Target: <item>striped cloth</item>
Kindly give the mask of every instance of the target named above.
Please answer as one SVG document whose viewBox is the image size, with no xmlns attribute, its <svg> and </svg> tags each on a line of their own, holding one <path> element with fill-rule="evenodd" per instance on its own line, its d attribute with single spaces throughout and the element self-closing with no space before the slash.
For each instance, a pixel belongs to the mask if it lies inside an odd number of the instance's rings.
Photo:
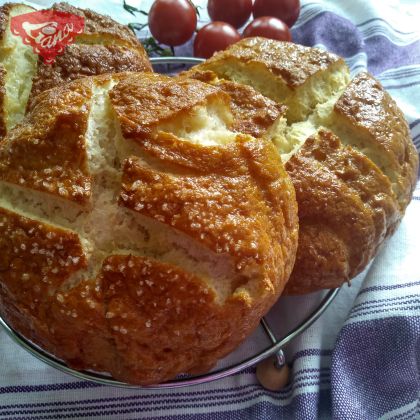
<svg viewBox="0 0 420 420">
<path fill-rule="evenodd" d="M 401 226 L 368 269 L 352 281 L 351 287 L 345 287 L 323 317 L 285 349 L 288 361 L 293 364 L 291 384 L 280 392 L 267 392 L 257 384 L 254 367 L 217 382 L 194 387 L 167 391 L 125 390 L 102 386 L 74 379 L 42 364 L 17 346 L 0 329 L 0 419 L 132 419 L 136 418 L 159 419 L 269 419 L 290 418 L 309 419 L 324 418 L 347 419 L 396 419 L 403 420 L 419 418 L 420 308 L 420 272 L 418 259 L 420 254 L 420 183 Z M 353 73 L 366 69 L 373 73 L 391 93 L 406 114 L 416 146 L 420 149 L 420 5 L 415 1 L 382 0 L 349 0 L 311 1 L 303 1 L 300 17 L 293 29 L 293 37 L 296 42 L 328 49 L 345 57 Z M 320 300 L 319 294 L 297 298 L 283 298 L 268 316 L 278 335 L 283 333 L 297 317 L 303 316 Z M 119 0 L 77 0 L 70 3 L 109 14 L 125 24 L 134 18 L 123 9 Z M 258 349 L 263 339 L 258 332 L 229 359 L 237 360 Z M 131 4 L 147 10 L 151 2 L 139 0 Z M 191 45 L 177 49 L 177 54 L 191 54 Z M 200 25 L 207 21 L 204 6 L 201 10 Z M 49 6 L 50 1 L 39 0 L 38 4 Z"/>
</svg>

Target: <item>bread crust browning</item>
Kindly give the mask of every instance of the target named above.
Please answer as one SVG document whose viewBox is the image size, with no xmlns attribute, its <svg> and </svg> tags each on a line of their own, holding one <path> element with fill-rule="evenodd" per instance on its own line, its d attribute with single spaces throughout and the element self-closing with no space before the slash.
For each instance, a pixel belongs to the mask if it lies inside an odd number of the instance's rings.
<svg viewBox="0 0 420 420">
<path fill-rule="evenodd" d="M 224 51 L 217 53 L 204 63 L 198 66 L 206 70 L 212 70 L 213 63 L 219 63 L 224 61 L 235 60 L 247 65 L 258 65 L 264 67 L 274 75 L 279 77 L 289 88 L 294 89 L 306 82 L 306 80 L 318 72 L 326 69 L 336 62 L 342 61 L 342 59 L 334 54 L 314 48 L 305 47 L 301 45 L 288 42 L 274 42 L 271 40 L 259 37 L 246 38 L 234 44 Z"/>
<path fill-rule="evenodd" d="M 338 137 L 326 130 L 320 130 L 317 135 L 309 138 L 298 152 L 285 165 L 295 187 L 299 206 L 300 233 L 298 250 L 295 267 L 284 293 L 298 294 L 307 293 L 317 288 L 328 288 L 337 287 L 341 282 L 349 281 L 358 274 L 374 256 L 385 239 L 392 234 L 400 220 L 399 208 L 388 179 L 370 159 L 348 146 L 343 147 Z"/>
<path fill-rule="evenodd" d="M 158 121 L 165 121 L 217 95 L 222 102 L 230 98 L 217 88 L 192 80 L 171 80 L 166 77 L 145 75 L 134 90 L 130 79 L 124 80 L 112 89 L 110 96 L 120 122 L 123 135 L 138 142 L 142 149 L 157 158 L 165 169 L 169 163 L 176 173 L 175 177 L 143 167 L 139 160 L 128 159 L 123 169 L 123 187 L 120 202 L 132 209 L 181 230 L 216 252 L 234 253 L 238 270 L 250 269 L 253 264 L 267 266 L 266 274 L 272 283 L 282 288 L 282 280 L 287 278 L 293 264 L 291 259 L 284 268 L 284 261 L 276 260 L 276 254 L 281 259 L 289 254 L 286 248 L 293 249 L 293 243 L 297 237 L 297 231 L 289 231 L 296 222 L 293 204 L 293 193 L 281 166 L 281 162 L 273 145 L 264 140 L 257 141 L 250 137 L 238 135 L 235 143 L 222 147 L 205 147 L 187 142 L 167 133 L 152 131 Z M 149 103 L 160 103 L 160 109 L 153 109 Z M 282 244 L 285 249 L 278 249 L 276 244 Z M 137 131 L 131 130 L 134 122 Z M 139 131 L 140 120 L 144 124 Z M 134 115 L 134 109 L 140 110 Z"/>
<path fill-rule="evenodd" d="M 87 80 L 73 85 L 73 90 L 62 86 L 53 91 L 39 97 L 32 112 L 27 116 L 26 123 L 19 126 L 4 140 L 0 150 L 0 180 L 27 188 L 49 193 L 82 205 L 88 205 L 91 195 L 91 177 L 88 170 L 86 148 L 84 135 L 87 129 L 89 111 L 90 107 L 86 102 L 92 95 L 92 82 Z"/>
<path fill-rule="evenodd" d="M 66 223 L 74 232 L 38 221 L 35 211 L 27 220 L 47 233 L 58 230 L 71 239 L 62 253 L 72 256 L 75 269 L 60 272 L 59 281 L 42 290 L 43 300 L 33 314 L 27 309 L 26 290 L 37 290 L 43 279 L 36 276 L 28 278 L 26 285 L 0 278 L 0 313 L 21 333 L 76 368 L 110 372 L 116 379 L 139 384 L 150 384 L 172 378 L 182 372 L 191 373 L 204 372 L 241 342 L 252 331 L 280 294 L 293 267 L 297 244 L 297 210 L 293 187 L 271 142 L 231 132 L 230 143 L 213 146 L 200 145 L 159 128 L 162 124 L 186 118 L 198 107 L 219 107 L 229 110 L 229 96 L 218 88 L 191 80 L 181 80 L 144 73 L 138 73 L 80 79 L 42 93 L 35 100 L 25 122 L 10 132 L 0 147 L 0 162 L 4 167 L 0 179 L 9 183 L 9 189 L 19 185 L 10 174 L 18 176 L 17 157 L 23 158 L 24 168 L 19 170 L 26 181 L 30 169 L 43 174 L 61 159 L 63 168 L 77 169 L 93 183 L 93 193 L 81 200 L 80 220 L 66 219 Z M 118 208 L 118 204 L 127 209 L 127 231 L 138 239 L 129 238 L 131 248 L 99 232 L 108 226 L 85 226 L 85 221 L 95 224 L 89 211 L 100 203 Z M 48 249 L 36 259 L 37 273 L 56 268 L 47 258 Z M 90 167 L 87 158 L 98 152 L 116 153 Z M 10 276 L 25 272 L 33 260 L 26 257 Z M 49 148 L 60 151 L 72 139 L 72 150 L 48 157 Z M 6 235 L 0 235 L 0 248 L 15 249 Z M 71 195 L 61 196 L 56 188 L 49 192 L 53 196 L 75 202 Z M 55 121 L 70 123 L 68 131 L 55 129 Z M 25 163 L 23 151 L 31 152 L 33 169 Z M 28 191 L 40 190 L 35 182 L 24 182 Z M 168 250 L 161 248 L 161 241 L 169 238 Z M 18 218 L 18 208 L 4 211 Z M 7 272 L 11 263 L 0 258 Z M 53 182 L 58 173 L 48 172 Z M 69 184 L 76 182 L 68 172 Z M 107 239 L 101 244 L 96 235 Z M 128 145 L 129 154 L 125 155 L 124 145 Z M 100 218 L 113 213 L 104 211 Z M 106 120 L 107 128 L 98 125 Z M 115 84 L 109 93 L 111 79 Z M 97 143 L 93 136 L 102 136 Z M 15 230 L 8 220 L 8 228 Z"/>
<path fill-rule="evenodd" d="M 214 357 L 209 358 L 209 352 L 213 353 L 217 358 L 222 357 L 230 351 L 251 331 L 256 327 L 255 320 L 250 321 L 248 316 L 245 322 L 241 322 L 239 334 L 232 334 L 234 321 L 239 315 L 243 315 L 252 308 L 247 302 L 239 297 L 233 297 L 222 305 L 216 304 L 214 292 L 201 280 L 175 267 L 145 258 L 115 255 L 109 258 L 104 262 L 103 279 L 108 323 L 118 351 L 121 356 L 123 369 L 121 373 L 115 373 L 114 376 L 124 378 L 128 373 L 136 382 L 153 383 L 157 374 L 164 380 L 170 379 L 175 371 L 185 368 L 187 372 L 207 370 L 214 361 Z"/>
<path fill-rule="evenodd" d="M 326 167 L 314 159 L 309 158 L 299 151 L 286 163 L 286 168 L 291 177 L 295 188 L 297 200 L 299 204 L 299 220 L 301 236 L 305 238 L 305 225 L 310 225 L 312 230 L 315 225 L 320 233 L 324 231 L 330 233 L 322 235 L 318 239 L 312 234 L 313 243 L 306 243 L 307 249 L 299 245 L 295 268 L 289 284 L 301 293 L 306 291 L 303 286 L 310 282 L 322 288 L 326 279 L 339 278 L 343 280 L 352 278 L 354 274 L 367 264 L 374 242 L 375 231 L 372 216 L 372 212 L 365 208 L 359 196 L 352 191 Z M 342 259 L 336 253 L 335 249 L 329 250 L 332 254 L 326 253 L 325 240 L 328 236 L 335 238 L 335 242 L 343 241 L 345 252 L 345 264 L 341 264 Z M 342 254 L 341 247 L 336 250 Z M 323 270 L 317 270 L 321 265 Z M 336 268 L 339 264 L 341 271 Z"/>
<path fill-rule="evenodd" d="M 272 100 L 258 92 L 250 86 L 218 78 L 215 72 L 208 70 L 202 70 L 198 67 L 182 73 L 181 72 L 180 77 L 186 77 L 201 81 L 218 87 L 229 95 L 231 102 L 231 110 L 234 117 L 234 121 L 230 128 L 235 131 L 250 135 L 258 138 L 263 136 L 266 131 L 274 122 L 278 117 L 285 117 L 287 107 Z"/>
<path fill-rule="evenodd" d="M 0 69 L 0 140 L 6 135 L 7 129 L 19 122 L 24 113 L 18 114 L 7 108 L 6 104 L 13 104 L 13 111 L 17 108 L 28 111 L 38 94 L 43 91 L 81 77 L 129 71 L 153 71 L 147 55 L 141 43 L 129 28 L 116 22 L 110 18 L 96 13 L 90 10 L 84 10 L 71 6 L 66 3 L 55 3 L 50 10 L 54 10 L 78 15 L 84 18 L 85 25 L 83 33 L 76 36 L 73 44 L 66 46 L 64 53 L 56 57 L 55 62 L 51 65 L 44 64 L 43 58 L 37 55 L 29 46 L 25 46 L 26 50 L 22 53 L 23 43 L 20 48 L 21 41 L 17 35 L 10 35 L 17 47 L 11 48 L 5 42 L 5 35 L 9 29 L 9 24 L 11 13 L 18 15 L 35 9 L 19 3 L 8 3 L 0 7 Z M 16 120 L 10 117 L 8 113 L 16 116 Z M 6 91 L 5 87 L 7 83 L 7 98 L 5 98 Z"/>
<path fill-rule="evenodd" d="M 98 371 L 105 371 L 118 372 L 120 361 L 105 315 L 106 313 L 104 297 L 104 290 L 101 275 L 97 277 L 84 279 L 72 287 L 64 287 L 57 290 L 50 300 L 48 310 L 49 339 L 56 355 L 67 362 L 69 366 L 78 369 L 92 369 Z M 128 375 L 126 380 L 130 381 Z"/>
<path fill-rule="evenodd" d="M 85 24 L 83 33 L 76 37 L 76 43 L 82 43 L 86 40 L 87 42 L 91 43 L 97 40 L 101 43 L 101 40 L 105 40 L 105 44 L 127 45 L 127 47 L 131 47 L 141 52 L 146 62 L 148 63 L 147 55 L 135 35 L 127 26 L 120 24 L 109 17 L 105 15 L 99 14 L 89 9 L 85 9 L 77 8 L 65 2 L 52 4 L 54 5 L 50 9 L 70 13 L 84 17 Z"/>
<path fill-rule="evenodd" d="M 26 108 L 31 109 L 31 103 L 35 97 L 45 90 L 52 88 L 82 77 L 119 72 L 131 71 L 135 72 L 150 71 L 151 67 L 148 61 L 137 51 L 124 46 L 106 45 L 72 44 L 67 47 L 65 54 L 57 56 L 55 62 L 49 65 L 43 63 L 42 59 L 38 59 L 38 71 L 33 80 L 33 84 L 30 98 Z"/>
<path fill-rule="evenodd" d="M 185 79 L 181 80 L 155 74 L 145 74 L 140 78 L 135 75 L 127 74 L 125 78 L 111 90 L 110 95 L 111 101 L 119 119 L 123 136 L 127 138 L 148 139 L 159 125 L 189 112 L 194 106 L 203 104 L 212 97 L 217 97 L 219 101 L 229 104 L 229 97 L 217 88 L 206 84 Z"/>
<path fill-rule="evenodd" d="M 360 73 L 351 82 L 335 105 L 335 112 L 349 123 L 365 137 L 369 139 L 368 147 L 372 147 L 383 157 L 385 173 L 390 176 L 395 188 L 402 213 L 410 201 L 416 183 L 418 168 L 418 154 L 411 140 L 408 124 L 396 103 L 375 78 L 367 73 Z"/>
<path fill-rule="evenodd" d="M 234 122 L 231 129 L 238 132 L 245 133 L 257 138 L 262 137 L 270 126 L 274 123 L 277 118 L 284 117 L 287 109 L 286 106 L 279 104 L 260 94 L 251 87 L 233 82 L 227 81 L 222 81 L 216 85 L 231 97 L 231 107 L 234 118 Z"/>
<path fill-rule="evenodd" d="M 288 159 L 286 167 L 296 187 L 301 190 L 297 195 L 301 228 L 295 268 L 286 288 L 286 293 L 305 293 L 324 288 L 337 287 L 359 273 L 377 253 L 384 241 L 395 231 L 411 198 L 418 172 L 418 155 L 411 140 L 408 126 L 403 114 L 391 97 L 371 75 L 362 72 L 350 81 L 345 63 L 337 56 L 311 48 L 259 38 L 243 40 L 183 73 L 182 77 L 194 78 L 213 85 L 222 85 L 225 78 L 249 85 L 278 102 L 283 101 L 288 107 L 286 124 L 282 125 L 281 117 L 260 130 L 263 137 L 272 138 L 284 158 Z M 240 124 L 244 131 L 253 130 L 253 118 L 258 115 L 252 99 L 242 94 L 242 100 L 233 104 L 235 124 Z M 323 190 L 337 201 L 336 206 L 326 198 L 322 201 Z M 338 137 L 322 128 L 331 129 Z M 347 217 L 354 217 L 355 221 L 349 221 Z M 241 92 L 235 86 L 233 92 Z M 353 215 L 349 209 L 353 205 Z"/>
<path fill-rule="evenodd" d="M 266 267 L 263 277 L 268 280 L 260 285 L 271 290 L 281 290 L 293 266 L 293 260 L 284 261 L 284 257 L 288 254 L 287 248 L 293 248 L 293 243 L 297 236 L 297 231 L 291 234 L 290 243 L 287 239 L 290 229 L 296 221 L 294 217 L 295 208 L 288 208 L 291 191 L 286 184 L 280 183 L 275 169 L 270 173 L 269 162 L 277 166 L 279 162 L 274 150 L 268 142 L 258 150 L 259 143 L 248 139 L 225 151 L 233 156 L 220 171 L 215 170 L 208 174 L 208 168 L 205 173 L 174 177 L 145 168 L 136 159 L 127 159 L 123 171 L 123 185 L 120 203 L 142 214 L 167 224 L 187 234 L 216 252 L 234 255 L 237 270 L 244 273 L 255 272 L 255 265 Z M 267 163 L 267 169 L 257 168 L 258 160 Z M 211 154 L 211 150 L 200 148 L 200 154 Z"/>
<path fill-rule="evenodd" d="M 86 260 L 78 237 L 75 233 L 36 221 L 0 207 L 0 274 L 1 278 L 0 287 L 0 309 L 6 316 L 11 325 L 28 338 L 38 343 L 50 343 L 48 329 L 48 317 L 47 312 L 51 297 L 55 292 L 69 276 L 86 267 Z"/>
<path fill-rule="evenodd" d="M 316 136 L 310 137 L 299 151 L 286 165 L 286 169 L 289 173 L 295 186 L 299 205 L 300 236 L 295 268 L 286 287 L 285 294 L 298 294 L 307 293 L 317 288 L 332 288 L 355 277 L 377 253 L 384 240 L 392 234 L 400 221 L 399 206 L 388 179 L 372 161 L 364 155 L 348 146 L 343 147 L 338 137 L 326 130 L 320 130 Z M 337 204 L 346 197 L 355 200 L 351 206 L 359 211 L 358 216 L 352 216 L 342 209 L 331 215 L 328 210 L 314 206 L 318 198 L 310 197 L 317 190 L 313 183 L 320 184 L 320 168 L 327 173 L 330 180 L 324 188 L 328 193 L 328 199 L 335 200 L 335 204 L 331 203 L 324 205 L 329 208 L 337 209 Z M 336 190 L 337 198 L 330 194 L 329 187 L 338 182 L 344 185 Z M 347 234 L 340 228 L 346 224 L 348 225 Z M 350 258 L 352 252 L 357 254 L 355 259 Z M 318 165 L 318 169 L 315 177 L 313 171 Z M 364 205 L 364 211 L 360 206 L 361 201 Z"/>
<path fill-rule="evenodd" d="M 6 93 L 5 85 L 5 81 L 6 71 L 3 66 L 0 65 L 0 140 L 3 139 L 6 134 L 7 130 L 6 126 L 6 122 L 5 118 L 6 118 L 4 110 Z M 0 15 L 1 17 L 1 12 Z"/>
</svg>

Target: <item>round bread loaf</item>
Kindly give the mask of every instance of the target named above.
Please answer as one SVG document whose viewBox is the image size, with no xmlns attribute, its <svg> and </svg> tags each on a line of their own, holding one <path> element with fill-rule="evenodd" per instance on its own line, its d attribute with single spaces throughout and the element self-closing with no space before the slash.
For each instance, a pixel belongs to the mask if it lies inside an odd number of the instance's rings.
<svg viewBox="0 0 420 420">
<path fill-rule="evenodd" d="M 26 118 L 0 143 L 0 313 L 17 331 L 76 368 L 110 372 L 118 380 L 147 385 L 166 380 L 182 372 L 194 373 L 206 371 L 219 359 L 231 351 L 251 332 L 281 293 L 293 267 L 297 246 L 298 222 L 294 188 L 271 141 L 231 131 L 233 117 L 230 110 L 230 97 L 221 89 L 196 80 L 171 78 L 150 73 L 130 73 L 84 78 L 44 92 L 36 97 Z"/>
<path fill-rule="evenodd" d="M 31 105 L 33 98 L 42 91 L 72 80 L 82 77 L 116 72 L 133 71 L 152 71 L 151 65 L 144 48 L 129 28 L 116 22 L 110 18 L 91 11 L 73 7 L 65 3 L 57 3 L 53 5 L 52 10 L 83 16 L 85 24 L 83 33 L 75 37 L 74 43 L 67 46 L 64 53 L 57 56 L 53 64 L 45 64 L 42 58 L 35 54 L 31 46 L 24 44 L 20 37 L 12 33 L 10 23 L 12 17 L 36 11 L 32 7 L 17 3 L 8 3 L 0 7 L 0 139 L 5 136 L 8 131 L 21 121 L 26 111 Z"/>
<path fill-rule="evenodd" d="M 195 78 L 219 87 L 228 92 L 234 92 L 232 109 L 241 131 L 271 140 L 276 146 L 295 187 L 299 211 L 299 244 L 295 267 L 286 288 L 286 293 L 308 293 L 319 289 L 337 287 L 360 273 L 374 257 L 384 240 L 394 232 L 411 198 L 418 172 L 418 155 L 410 137 L 409 128 L 401 111 L 379 82 L 367 73 L 362 73 L 350 80 L 349 71 L 343 59 L 328 52 L 295 44 L 259 38 L 248 38 L 237 43 L 184 73 L 183 77 Z"/>
</svg>

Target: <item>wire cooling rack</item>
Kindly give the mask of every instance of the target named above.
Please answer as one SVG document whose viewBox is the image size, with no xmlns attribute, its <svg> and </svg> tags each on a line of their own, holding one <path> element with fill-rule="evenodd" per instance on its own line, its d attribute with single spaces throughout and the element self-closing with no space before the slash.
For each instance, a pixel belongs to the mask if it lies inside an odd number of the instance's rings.
<svg viewBox="0 0 420 420">
<path fill-rule="evenodd" d="M 266 318 L 261 319 L 260 327 L 268 337 L 271 344 L 263 350 L 244 359 L 221 368 L 202 375 L 182 377 L 164 383 L 147 386 L 141 386 L 129 384 L 117 381 L 107 375 L 91 371 L 78 371 L 69 367 L 63 362 L 26 339 L 10 327 L 5 320 L 0 317 L 0 324 L 11 338 L 20 346 L 34 356 L 45 363 L 61 371 L 78 378 L 105 385 L 109 385 L 122 388 L 131 388 L 136 389 L 145 388 L 149 389 L 176 388 L 187 386 L 202 384 L 220 379 L 238 372 L 248 367 L 254 366 L 263 360 L 277 353 L 281 352 L 284 346 L 307 329 L 319 318 L 332 302 L 338 293 L 340 288 L 329 290 L 317 308 L 287 334 L 281 338 L 277 338 L 273 330 L 270 326 Z"/>
<path fill-rule="evenodd" d="M 274 330 L 273 325 L 273 316 L 268 315 L 262 319 L 259 327 L 251 338 L 259 334 L 258 342 L 264 338 L 268 343 L 262 349 L 248 348 L 248 355 L 244 357 L 242 351 L 238 360 L 229 356 L 221 361 L 215 369 L 205 374 L 193 376 L 182 376 L 170 381 L 153 385 L 143 386 L 128 384 L 115 380 L 109 375 L 91 371 L 78 371 L 69 367 L 62 361 L 31 342 L 10 327 L 5 320 L 0 317 L 0 324 L 11 338 L 16 343 L 29 353 L 43 362 L 61 371 L 80 379 L 86 380 L 100 384 L 123 388 L 140 389 L 169 389 L 201 384 L 217 380 L 229 376 L 254 365 L 273 355 L 277 355 L 277 359 L 284 362 L 283 347 L 310 327 L 324 312 L 336 297 L 340 289 L 336 288 L 319 294 L 319 301 L 302 320 L 296 322 L 288 332 L 279 336 Z M 158 71 L 168 73 L 176 73 L 184 68 L 202 62 L 202 59 L 186 57 L 151 58 L 152 63 Z M 298 301 L 292 303 L 293 307 L 299 308 L 299 297 L 280 298 L 279 306 L 284 299 L 294 299 Z M 292 319 L 298 314 L 293 313 Z"/>
</svg>

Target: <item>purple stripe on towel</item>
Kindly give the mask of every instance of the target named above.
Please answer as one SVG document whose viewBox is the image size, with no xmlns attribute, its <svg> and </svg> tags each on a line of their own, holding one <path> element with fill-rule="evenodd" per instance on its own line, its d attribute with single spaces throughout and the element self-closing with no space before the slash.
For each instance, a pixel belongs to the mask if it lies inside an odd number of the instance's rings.
<svg viewBox="0 0 420 420">
<path fill-rule="evenodd" d="M 259 385 L 255 384 L 248 384 L 242 386 L 218 389 L 205 390 L 201 391 L 175 392 L 164 396 L 166 399 L 162 400 L 163 396 L 161 394 L 140 394 L 133 396 L 106 398 L 101 398 L 81 400 L 69 401 L 59 401 L 39 403 L 34 403 L 12 404 L 0 406 L 0 411 L 0 415 L 4 416 L 7 412 L 1 410 L 12 410 L 16 409 L 25 410 L 39 410 L 44 408 L 73 406 L 76 405 L 82 405 L 91 410 L 91 404 L 116 403 L 115 402 L 129 403 L 134 400 L 144 405 L 153 404 L 153 400 L 158 400 L 157 403 L 167 402 L 171 402 L 172 400 L 179 401 L 184 398 L 189 398 L 190 400 L 194 398 L 202 399 L 208 397 L 213 399 L 224 398 L 231 398 L 239 396 L 244 393 L 254 392 L 261 389 Z M 294 378 L 300 377 L 296 380 L 310 379 L 329 376 L 330 367 L 322 368 L 310 368 L 299 370 L 294 373 Z M 272 393 L 272 398 L 276 398 L 287 390 L 283 390 L 279 393 Z M 289 387 L 288 393 L 291 389 Z"/>
<path fill-rule="evenodd" d="M 380 304 L 388 302 L 397 301 L 414 298 L 420 298 L 419 294 L 409 294 L 411 295 L 407 295 L 389 298 L 377 299 L 370 300 L 363 302 L 360 303 L 353 306 L 352 311 L 356 310 L 361 307 L 368 305 L 369 306 L 377 304 Z"/>
<path fill-rule="evenodd" d="M 367 308 L 363 310 L 367 311 L 366 312 L 356 313 L 357 314 L 350 313 L 352 314 L 348 317 L 348 321 L 350 319 L 355 319 L 355 318 L 368 315 L 379 314 L 381 313 L 384 314 L 383 318 L 389 317 L 389 314 L 390 308 L 384 308 L 376 310 L 370 310 Z M 416 305 L 418 306 L 405 306 L 404 308 L 400 308 L 398 309 L 403 309 L 405 311 L 416 311 L 420 310 L 420 305 Z M 393 305 L 396 306 L 398 305 Z"/>
<path fill-rule="evenodd" d="M 344 57 L 352 57 L 357 54 L 363 52 L 367 54 L 368 60 L 368 70 L 375 75 L 391 68 L 417 64 L 420 62 L 420 40 L 407 45 L 398 46 L 383 35 L 373 35 L 363 40 L 362 32 L 349 20 L 343 17 L 330 12 L 322 12 L 293 31 L 293 40 L 298 43 L 309 46 L 317 44 L 322 44 L 330 51 Z"/>
<path fill-rule="evenodd" d="M 80 382 L 62 383 L 56 384 L 34 385 L 20 385 L 4 387 L 0 387 L 0 394 L 13 393 L 27 393 L 31 392 L 54 391 L 59 391 L 73 389 L 81 389 L 86 388 L 103 387 L 107 385 L 96 384 L 88 381 L 78 381 Z M 255 367 L 250 367 L 231 375 L 231 376 L 247 374 L 251 373 L 255 373 Z"/>
<path fill-rule="evenodd" d="M 384 286 L 385 285 L 373 286 L 369 287 L 361 290 L 358 294 L 359 295 L 370 292 L 371 291 L 380 291 L 391 290 L 415 286 L 420 285 L 420 281 L 415 281 L 417 282 L 411 282 L 407 283 L 390 285 Z"/>
<path fill-rule="evenodd" d="M 334 352 L 332 362 L 331 380 L 332 386 L 333 418 L 376 419 L 388 412 L 411 403 L 417 401 L 419 384 L 418 369 L 420 362 L 419 342 L 420 330 L 420 317 L 393 317 L 346 325 L 340 332 Z"/>
<path fill-rule="evenodd" d="M 388 85 L 387 85 L 383 83 L 384 88 L 388 90 L 395 89 L 399 89 L 416 86 L 416 85 L 420 85 L 420 80 L 416 81 L 404 84 Z"/>
<path fill-rule="evenodd" d="M 345 18 L 330 12 L 322 12 L 295 30 L 292 29 L 293 41 L 300 44 L 310 46 L 317 44 L 324 44 L 328 50 L 344 57 L 351 57 L 363 50 L 363 41 L 360 33 L 352 22 Z"/>
<path fill-rule="evenodd" d="M 420 124 L 420 119 L 416 119 L 418 120 L 415 120 L 409 124 L 409 126 L 411 130 L 419 124 Z"/>
<path fill-rule="evenodd" d="M 395 28 L 387 21 L 381 18 L 377 17 L 369 19 L 368 20 L 356 25 L 357 27 L 361 27 L 375 21 L 381 22 L 380 25 L 376 25 L 379 26 L 386 26 L 390 28 L 391 28 L 392 31 L 405 35 L 413 34 L 415 32 L 404 32 L 399 30 Z"/>
<path fill-rule="evenodd" d="M 291 362 L 292 363 L 293 363 L 298 359 L 303 357 L 314 356 L 331 356 L 332 354 L 332 350 L 324 349 L 323 350 L 319 349 L 308 349 L 297 352 L 296 354 L 295 354 Z"/>
<path fill-rule="evenodd" d="M 162 398 L 162 394 L 158 393 L 153 394 L 138 394 L 134 396 L 120 397 L 91 399 L 71 401 L 58 401 L 41 403 L 19 404 L 13 404 L 1 406 L 0 410 L 2 410 L 33 408 L 53 406 L 67 406 L 77 404 L 95 404 L 118 401 L 124 401 L 137 400 L 142 403 L 147 404 L 148 400 L 158 400 Z M 220 393 L 221 394 L 236 393 L 249 388 L 255 389 L 260 387 L 254 383 L 241 386 L 219 389 L 215 389 L 199 391 L 179 392 L 174 392 L 164 397 L 171 398 L 176 400 L 185 397 L 196 397 L 201 398 L 206 395 L 210 395 L 214 394 L 216 399 Z"/>
<path fill-rule="evenodd" d="M 221 410 L 213 409 L 211 413 L 177 414 L 167 414 L 161 417 L 154 417 L 155 420 L 182 419 L 183 420 L 215 420 L 243 420 L 261 418 L 267 419 L 276 418 L 302 418 L 300 414 L 310 410 L 305 418 L 309 420 L 319 418 L 320 414 L 325 415 L 329 406 L 330 400 L 327 391 L 321 391 L 319 395 L 310 394 L 297 396 L 286 406 L 278 406 L 266 401 L 259 402 L 252 406 L 236 410 Z M 124 418 L 118 415 L 125 414 L 136 413 L 141 418 L 148 418 L 146 413 L 143 417 L 141 409 L 135 409 L 121 414 L 122 410 L 107 414 L 99 412 L 95 413 L 84 414 L 83 418 L 97 417 L 102 419 L 104 415 L 112 416 L 119 419 Z M 14 417 L 14 420 L 55 419 L 67 418 L 80 419 L 79 415 L 75 414 L 74 416 L 68 416 L 62 417 L 58 416 L 24 417 Z"/>
<path fill-rule="evenodd" d="M 401 298 L 404 300 L 395 301 L 394 299 L 391 299 L 387 302 L 378 303 L 364 302 L 365 306 L 361 306 L 357 308 L 352 308 L 351 315 L 359 315 L 356 313 L 363 311 L 371 310 L 372 309 L 379 308 L 385 311 L 387 311 L 390 307 L 397 306 L 401 305 L 401 309 L 405 309 L 406 306 L 410 304 L 420 304 L 419 294 L 416 298 L 407 299 L 406 297 Z"/>
<path fill-rule="evenodd" d="M 59 383 L 55 384 L 35 385 L 20 385 L 14 386 L 0 387 L 0 394 L 13 393 L 41 392 L 46 391 L 60 391 L 69 390 L 90 388 L 94 388 L 104 386 L 86 381 L 77 381 L 79 382 Z"/>
<path fill-rule="evenodd" d="M 211 396 L 203 396 L 198 399 L 192 399 L 190 396 L 182 399 L 172 399 L 162 398 L 158 400 L 143 402 L 145 401 L 117 402 L 109 404 L 103 404 L 86 406 L 74 407 L 38 408 L 39 409 L 13 410 L 5 411 L 0 414 L 3 416 L 22 415 L 29 414 L 34 415 L 66 413 L 69 415 L 82 410 L 84 414 L 98 411 L 104 413 L 117 410 L 126 409 L 133 409 L 141 405 L 143 411 L 149 411 L 165 409 L 169 406 L 180 409 L 195 403 L 200 406 L 212 405 L 216 403 L 220 405 L 235 404 L 248 400 L 254 400 L 263 396 L 267 393 L 259 386 L 255 384 L 254 389 L 243 392 L 237 392 L 231 395 L 221 395 L 216 398 Z M 278 401 L 289 398 L 292 387 L 288 386 L 287 388 L 278 393 L 271 393 L 270 398 Z M 294 385 L 293 389 L 309 385 L 313 385 L 315 380 L 317 384 L 325 384 L 329 382 L 329 375 L 326 379 L 318 376 L 308 381 L 304 384 L 298 386 Z"/>
<path fill-rule="evenodd" d="M 365 41 L 366 47 L 365 51 L 368 57 L 368 70 L 374 74 L 380 73 L 391 68 L 411 65 L 420 63 L 420 40 L 407 45 L 401 46 L 397 46 L 384 36 L 375 35 Z"/>
<path fill-rule="evenodd" d="M 146 414 L 145 413 L 156 411 L 156 407 L 147 407 L 142 406 L 138 407 L 134 407 L 125 409 L 112 409 L 108 410 L 105 408 L 92 412 L 83 412 L 83 418 L 113 416 L 116 418 L 122 418 L 117 416 L 125 414 L 138 413 Z M 218 402 L 211 403 L 206 403 L 186 404 L 180 405 L 178 404 L 166 405 L 164 410 L 190 410 L 205 409 L 209 408 L 213 411 L 212 416 L 216 412 L 224 406 L 231 404 L 231 402 L 224 403 Z M 63 419 L 80 418 L 80 413 L 76 413 L 72 414 L 57 414 L 36 416 L 24 417 L 12 417 L 17 420 L 22 420 L 27 418 L 34 419 Z M 235 401 L 235 404 L 248 403 L 250 398 L 245 398 L 241 398 Z M 315 382 L 308 385 L 320 385 L 320 382 Z M 287 410 L 292 404 L 282 407 Z M 264 395 L 264 391 L 261 391 L 261 396 Z M 299 385 L 294 388 L 300 388 Z"/>
</svg>

